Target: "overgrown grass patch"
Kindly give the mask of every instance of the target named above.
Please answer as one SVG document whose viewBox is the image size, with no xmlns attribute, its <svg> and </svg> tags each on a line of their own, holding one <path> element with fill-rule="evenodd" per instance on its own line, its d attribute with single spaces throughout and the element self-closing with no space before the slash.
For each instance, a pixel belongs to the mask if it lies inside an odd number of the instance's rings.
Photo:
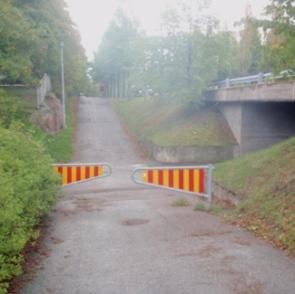
<svg viewBox="0 0 295 294">
<path fill-rule="evenodd" d="M 208 209 L 204 204 L 200 203 L 196 205 L 195 204 L 194 210 L 197 211 L 208 211 Z"/>
<path fill-rule="evenodd" d="M 175 200 L 172 204 L 172 206 L 177 207 L 185 207 L 190 206 L 190 204 L 188 200 L 184 199 L 179 199 Z"/>
<path fill-rule="evenodd" d="M 239 158 L 226 162 L 217 165 L 214 174 L 215 180 L 230 190 L 234 191 L 243 198 L 239 205 L 230 213 L 229 217 L 234 221 L 254 232 L 264 238 L 287 250 L 295 255 L 295 137 L 286 141 L 264 150 L 243 156 Z"/>
<path fill-rule="evenodd" d="M 224 209 L 221 205 L 214 203 L 208 204 L 210 203 L 205 204 L 203 203 L 199 203 L 195 205 L 194 210 L 197 211 L 202 211 L 211 213 L 217 215 L 223 215 L 225 210 Z"/>
<path fill-rule="evenodd" d="M 150 141 L 159 146 L 206 146 L 210 145 L 219 146 L 231 145 L 236 143 L 223 118 L 220 113 L 212 108 L 204 107 L 197 109 L 193 103 L 179 103 L 166 101 L 164 102 L 158 99 L 150 98 L 134 98 L 126 100 L 113 100 L 113 106 L 122 118 L 131 132 L 137 137 L 139 141 Z"/>
</svg>

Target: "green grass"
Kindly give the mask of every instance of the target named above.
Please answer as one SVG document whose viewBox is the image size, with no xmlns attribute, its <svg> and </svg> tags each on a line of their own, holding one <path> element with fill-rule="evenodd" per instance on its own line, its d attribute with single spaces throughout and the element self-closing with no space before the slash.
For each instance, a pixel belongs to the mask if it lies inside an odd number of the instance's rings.
<svg viewBox="0 0 295 294">
<path fill-rule="evenodd" d="M 200 203 L 198 204 L 194 207 L 195 212 L 196 211 L 208 211 L 208 210 L 204 204 Z"/>
<path fill-rule="evenodd" d="M 277 245 L 289 250 L 293 254 L 295 254 L 295 137 L 265 150 L 243 156 L 237 159 L 218 164 L 214 172 L 214 179 L 225 187 L 233 191 L 242 197 L 242 201 L 233 211 L 230 215 L 230 218 L 238 222 L 245 227 L 266 239 L 270 240 Z"/>
<path fill-rule="evenodd" d="M 60 130 L 56 135 L 51 135 L 44 132 L 39 128 L 31 124 L 29 117 L 36 108 L 32 103 L 33 102 L 24 98 L 29 96 L 30 89 L 13 89 L 13 91 L 4 92 L 0 90 L 0 124 L 7 127 L 12 124 L 26 133 L 31 135 L 37 141 L 41 142 L 47 154 L 49 154 L 55 161 L 64 162 L 71 160 L 72 156 L 72 142 L 75 110 L 75 106 L 78 99 L 74 98 L 68 99 L 67 112 L 67 128 Z M 8 96 L 13 94 L 16 96 Z"/>
<path fill-rule="evenodd" d="M 177 207 L 185 207 L 190 206 L 189 200 L 188 202 L 186 199 L 178 199 L 176 200 L 172 203 L 172 206 Z"/>
<path fill-rule="evenodd" d="M 159 146 L 222 146 L 235 144 L 236 142 L 220 113 L 211 108 L 211 109 L 204 107 L 197 110 L 192 103 L 180 104 L 169 102 L 163 103 L 150 98 L 134 98 L 127 100 L 113 100 L 114 107 L 125 122 L 129 130 L 141 141 L 145 140 L 150 141 Z"/>
</svg>

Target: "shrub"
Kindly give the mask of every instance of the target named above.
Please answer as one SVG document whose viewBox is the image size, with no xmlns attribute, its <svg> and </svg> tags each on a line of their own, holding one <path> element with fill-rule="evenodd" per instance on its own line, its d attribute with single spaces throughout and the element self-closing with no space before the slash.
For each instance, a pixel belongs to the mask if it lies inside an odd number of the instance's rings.
<svg viewBox="0 0 295 294">
<path fill-rule="evenodd" d="M 0 123 L 3 127 L 7 128 L 11 125 L 13 121 L 24 121 L 26 117 L 26 114 L 24 110 L 24 107 L 18 98 L 12 97 L 6 94 L 4 91 L 0 90 Z"/>
<path fill-rule="evenodd" d="M 39 221 L 41 216 L 47 213 L 54 202 L 58 191 L 58 180 L 52 169 L 50 157 L 45 154 L 41 145 L 19 131 L 11 129 L 4 129 L 0 127 L 0 293 L 5 293 L 8 286 L 8 282 L 12 277 L 21 274 L 22 251 L 27 241 L 31 239 L 36 225 Z"/>
</svg>

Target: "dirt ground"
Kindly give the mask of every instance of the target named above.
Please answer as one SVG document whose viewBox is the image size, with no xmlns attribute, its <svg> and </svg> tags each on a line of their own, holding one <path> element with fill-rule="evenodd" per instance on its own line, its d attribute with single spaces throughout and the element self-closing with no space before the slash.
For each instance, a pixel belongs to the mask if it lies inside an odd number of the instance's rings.
<svg viewBox="0 0 295 294">
<path fill-rule="evenodd" d="M 48 250 L 48 256 L 41 260 L 37 271 L 20 292 L 24 294 L 66 293 L 120 293 L 124 294 L 189 293 L 236 293 L 240 294 L 281 293 L 294 293 L 295 285 L 295 261 L 244 230 L 228 224 L 219 218 L 203 212 L 193 211 L 194 196 L 184 196 L 192 204 L 187 207 L 177 207 L 172 205 L 175 200 L 184 197 L 181 193 L 138 186 L 131 181 L 130 174 L 135 167 L 146 163 L 138 154 L 122 127 L 108 100 L 100 98 L 81 97 L 79 105 L 78 118 L 78 130 L 76 142 L 76 162 L 108 162 L 113 165 L 114 171 L 112 176 L 70 186 L 63 189 L 64 195 L 58 203 L 50 219 L 50 224 L 44 244 Z"/>
</svg>

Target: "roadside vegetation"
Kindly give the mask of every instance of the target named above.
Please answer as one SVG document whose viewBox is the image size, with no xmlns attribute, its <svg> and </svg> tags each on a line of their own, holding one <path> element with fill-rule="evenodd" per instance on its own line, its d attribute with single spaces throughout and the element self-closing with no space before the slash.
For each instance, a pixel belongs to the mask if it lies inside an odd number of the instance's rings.
<svg viewBox="0 0 295 294">
<path fill-rule="evenodd" d="M 89 80 L 86 74 L 87 68 L 87 59 L 80 41 L 80 36 L 69 15 L 65 1 L 61 0 L 40 1 L 38 0 L 1 0 L 0 10 L 0 84 L 18 84 L 35 85 L 46 72 L 51 77 L 52 83 L 56 94 L 60 94 L 60 41 L 64 42 L 65 81 L 67 93 L 72 94 L 86 91 L 90 85 Z"/>
<path fill-rule="evenodd" d="M 218 112 L 211 108 L 205 107 L 196 107 L 193 103 L 161 102 L 154 98 L 134 98 L 126 100 L 113 100 L 114 107 L 132 134 L 137 138 L 140 143 L 149 142 L 159 146 L 209 146 L 207 145 L 221 146 L 235 144 L 235 140 L 228 128 L 223 118 Z"/>
<path fill-rule="evenodd" d="M 23 258 L 22 253 L 27 242 L 32 242 L 39 237 L 39 233 L 37 225 L 42 217 L 47 214 L 57 198 L 60 186 L 59 179 L 52 169 L 52 163 L 69 161 L 72 156 L 72 142 L 74 122 L 73 118 L 74 112 L 71 108 L 75 107 L 76 99 L 71 99 L 69 103 L 68 112 L 67 128 L 54 135 L 47 134 L 29 122 L 29 117 L 31 110 L 27 103 L 19 98 L 7 95 L 4 91 L 0 91 L 0 209 L 0 293 L 6 293 L 11 278 L 18 275 L 22 272 L 22 264 Z"/>
<path fill-rule="evenodd" d="M 174 201 L 171 205 L 174 207 L 186 207 L 190 206 L 190 202 L 188 200 L 184 199 L 178 199 Z"/>
<path fill-rule="evenodd" d="M 246 228 L 265 239 L 270 241 L 282 248 L 288 250 L 291 254 L 295 255 L 295 155 L 295 137 L 267 149 L 216 165 L 214 172 L 214 179 L 226 188 L 234 192 L 242 198 L 238 206 L 228 215 L 231 220 Z"/>
<path fill-rule="evenodd" d="M 21 274 L 22 252 L 25 246 L 28 241 L 38 237 L 38 232 L 35 228 L 41 217 L 49 211 L 51 206 L 56 199 L 59 185 L 57 176 L 53 173 L 51 165 L 52 160 L 46 153 L 42 145 L 27 134 L 13 127 L 6 129 L 0 126 L 0 216 L 0 293 L 5 293 L 5 289 L 9 286 L 9 282 L 12 277 Z"/>
<path fill-rule="evenodd" d="M 92 85 L 87 74 L 87 60 L 77 31 L 71 20 L 64 1 L 60 0 L 41 1 L 33 0 L 2 0 L 0 7 L 0 75 L 0 89 L 0 293 L 7 293 L 11 279 L 22 272 L 23 253 L 28 242 L 34 242 L 39 236 L 38 225 L 43 216 L 49 213 L 59 194 L 60 186 L 58 177 L 53 171 L 51 164 L 55 162 L 68 162 L 72 156 L 72 145 L 75 99 L 70 98 L 82 92 L 86 93 L 93 89 Z M 63 40 L 64 50 L 65 76 L 66 91 L 68 98 L 67 129 L 63 129 L 54 135 L 47 134 L 37 127 L 31 124 L 29 117 L 36 108 L 36 87 L 39 81 L 46 72 L 51 78 L 53 92 L 60 97 L 60 44 Z"/>
</svg>

